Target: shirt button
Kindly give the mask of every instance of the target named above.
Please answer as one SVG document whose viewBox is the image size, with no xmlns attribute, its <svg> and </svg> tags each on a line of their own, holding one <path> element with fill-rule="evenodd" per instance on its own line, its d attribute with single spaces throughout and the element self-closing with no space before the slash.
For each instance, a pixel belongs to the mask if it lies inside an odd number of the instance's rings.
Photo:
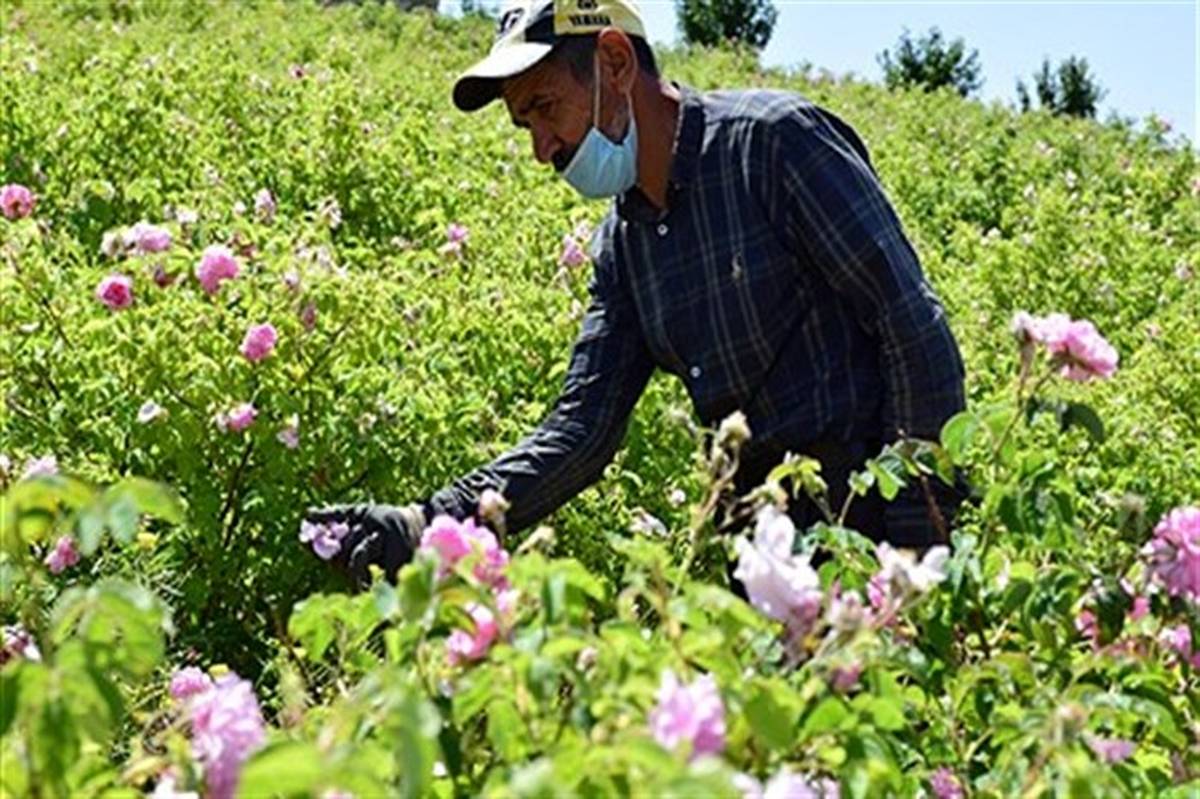
<svg viewBox="0 0 1200 799">
<path fill-rule="evenodd" d="M 665 224 L 659 224 L 657 227 L 657 232 L 660 237 L 665 236 L 668 232 L 668 226 Z"/>
<path fill-rule="evenodd" d="M 697 379 L 701 376 L 702 372 L 701 368 L 698 366 L 692 366 L 689 371 L 690 376 L 694 379 Z"/>
</svg>

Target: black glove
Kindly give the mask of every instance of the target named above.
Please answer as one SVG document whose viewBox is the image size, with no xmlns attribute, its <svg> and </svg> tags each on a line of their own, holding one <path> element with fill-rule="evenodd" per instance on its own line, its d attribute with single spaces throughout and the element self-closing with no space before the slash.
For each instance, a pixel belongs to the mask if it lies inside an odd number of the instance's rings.
<svg viewBox="0 0 1200 799">
<path fill-rule="evenodd" d="M 304 516 L 307 521 L 315 524 L 346 523 L 350 530 L 341 542 L 341 548 L 330 562 L 349 576 L 358 588 L 364 588 L 370 584 L 368 565 L 374 564 L 382 568 L 388 580 L 393 582 L 400 567 L 412 560 L 426 524 L 426 513 L 419 503 L 405 506 L 358 504 L 309 508 Z"/>
</svg>

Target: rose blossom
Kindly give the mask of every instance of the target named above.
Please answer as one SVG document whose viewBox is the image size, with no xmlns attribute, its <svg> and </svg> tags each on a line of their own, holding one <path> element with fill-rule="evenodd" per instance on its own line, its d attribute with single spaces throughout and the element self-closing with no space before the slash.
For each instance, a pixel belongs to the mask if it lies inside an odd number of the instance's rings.
<svg viewBox="0 0 1200 799">
<path fill-rule="evenodd" d="M 124 275 L 114 273 L 103 278 L 96 288 L 95 295 L 97 299 L 113 310 L 123 309 L 131 305 L 133 300 L 132 287 L 132 279 Z"/>
<path fill-rule="evenodd" d="M 1117 352 L 1099 333 L 1091 321 L 1085 320 L 1073 320 L 1065 314 L 1053 313 L 1045 317 L 1034 317 L 1022 311 L 1017 313 L 1013 321 L 1013 329 L 1019 339 L 1025 342 L 1036 342 L 1044 344 L 1055 363 L 1062 365 L 1061 374 L 1070 380 L 1085 381 L 1095 377 L 1107 379 L 1115 373 L 1119 359 Z"/>
<path fill-rule="evenodd" d="M 140 221 L 127 231 L 124 237 L 126 246 L 133 249 L 140 254 L 150 254 L 166 251 L 171 247 L 172 239 L 170 232 L 163 228 L 144 221 Z"/>
<path fill-rule="evenodd" d="M 235 795 L 242 765 L 248 757 L 265 743 L 265 731 L 262 716 L 250 683 L 231 673 L 216 681 L 211 689 L 195 696 L 190 703 L 190 714 L 193 755 L 203 764 L 207 799 L 231 799 Z"/>
<path fill-rule="evenodd" d="M 19 184 L 6 184 L 0 190 L 0 209 L 5 217 L 11 220 L 15 220 L 27 217 L 32 213 L 36 204 L 36 198 L 28 188 Z"/>
<path fill-rule="evenodd" d="M 930 781 L 931 788 L 937 799 L 963 799 L 965 794 L 959 781 L 950 768 L 943 766 L 937 769 L 931 776 Z"/>
<path fill-rule="evenodd" d="M 181 701 L 209 690 L 213 685 L 213 681 L 206 673 L 195 667 L 186 667 L 175 672 L 170 679 L 169 692 L 173 699 Z"/>
<path fill-rule="evenodd" d="M 142 424 L 148 424 L 160 418 L 167 416 L 167 411 L 152 400 L 147 400 L 139 409 L 137 416 L 137 421 Z"/>
<path fill-rule="evenodd" d="M 299 539 L 302 543 L 310 543 L 313 550 L 322 560 L 329 560 L 341 551 L 342 541 L 349 533 L 349 526 L 346 522 L 312 523 L 304 519 L 301 524 Z"/>
<path fill-rule="evenodd" d="M 668 669 L 663 672 L 656 707 L 650 712 L 649 723 L 654 739 L 667 750 L 674 751 L 681 742 L 687 741 L 692 757 L 719 753 L 724 749 L 725 724 L 723 702 L 712 674 L 704 674 L 687 686 L 681 685 L 674 672 Z"/>
<path fill-rule="evenodd" d="M 1152 577 L 1164 586 L 1170 596 L 1180 596 L 1200 604 L 1200 507 L 1178 507 L 1163 517 L 1155 528 L 1154 537 L 1142 550 L 1142 554 L 1148 559 Z"/>
<path fill-rule="evenodd" d="M 1107 763 L 1118 763 L 1128 758 L 1136 748 L 1133 742 L 1121 739 L 1105 739 L 1087 735 L 1086 740 L 1089 747 L 1098 758 Z"/>
<path fill-rule="evenodd" d="M 819 579 L 806 557 L 792 555 L 795 529 L 790 518 L 776 507 L 768 505 L 757 514 L 753 542 L 742 536 L 734 544 L 739 558 L 734 576 L 742 582 L 753 606 L 766 615 L 785 624 L 793 638 L 804 637 L 820 613 L 822 598 Z"/>
<path fill-rule="evenodd" d="M 211 245 L 205 249 L 196 270 L 196 275 L 205 292 L 210 295 L 214 294 L 223 282 L 237 277 L 240 272 L 240 267 L 233 253 L 229 248 L 222 245 Z"/>
<path fill-rule="evenodd" d="M 255 194 L 254 203 L 254 207 L 256 216 L 265 223 L 270 224 L 273 220 L 277 209 L 277 205 L 274 196 L 268 188 L 263 188 Z"/>
<path fill-rule="evenodd" d="M 447 243 L 442 246 L 439 251 L 443 254 L 452 254 L 457 255 L 461 254 L 463 248 L 469 236 L 469 229 L 465 226 L 458 223 L 450 223 L 447 228 Z"/>
<path fill-rule="evenodd" d="M 570 267 L 578 267 L 585 263 L 587 259 L 587 255 L 576 238 L 570 234 L 566 234 L 563 238 L 563 248 L 558 261 L 559 265 Z"/>
<path fill-rule="evenodd" d="M 448 656 L 451 664 L 456 665 L 466 660 L 475 661 L 484 657 L 498 636 L 499 628 L 494 614 L 486 607 L 477 603 L 471 603 L 466 607 L 474 623 L 474 632 L 459 629 L 455 629 L 447 639 Z"/>
<path fill-rule="evenodd" d="M 438 561 L 438 577 L 445 577 L 463 558 L 477 551 L 481 558 L 472 571 L 475 577 L 486 584 L 501 588 L 507 587 L 507 580 L 502 573 L 509 560 L 509 555 L 499 544 L 494 534 L 485 527 L 477 526 L 474 520 L 469 518 L 460 522 L 447 515 L 437 515 L 423 533 L 418 551 L 434 554 Z"/>
<path fill-rule="evenodd" d="M 44 561 L 51 573 L 58 574 L 78 563 L 80 558 L 74 539 L 68 535 L 63 535 L 57 541 L 53 549 L 49 552 Z"/>
<path fill-rule="evenodd" d="M 293 415 L 288 418 L 286 425 L 277 434 L 277 440 L 289 449 L 295 449 L 299 446 L 298 415 Z"/>
<path fill-rule="evenodd" d="M 33 638 L 21 624 L 16 624 L 3 627 L 2 644 L 0 651 L 0 666 L 13 659 L 19 658 L 31 661 L 41 661 L 41 655 Z"/>
<path fill-rule="evenodd" d="M 217 423 L 218 428 L 231 430 L 235 432 L 241 432 L 250 426 L 256 417 L 257 411 L 251 403 L 242 403 L 235 407 L 227 414 L 218 414 Z"/>
<path fill-rule="evenodd" d="M 250 362 L 257 362 L 267 357 L 273 350 L 277 341 L 277 332 L 271 323 L 265 323 L 252 326 L 248 329 L 241 346 L 240 351 Z"/>
<path fill-rule="evenodd" d="M 58 474 L 59 470 L 56 456 L 51 454 L 35 459 L 31 459 L 26 462 L 21 478 L 22 480 L 42 476 L 54 476 Z"/>
</svg>

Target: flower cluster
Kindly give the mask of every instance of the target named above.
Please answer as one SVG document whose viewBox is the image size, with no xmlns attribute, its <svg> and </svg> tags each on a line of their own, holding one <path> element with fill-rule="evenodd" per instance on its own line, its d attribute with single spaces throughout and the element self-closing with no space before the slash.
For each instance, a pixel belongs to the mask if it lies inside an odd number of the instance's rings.
<svg viewBox="0 0 1200 799">
<path fill-rule="evenodd" d="M 649 722 L 652 735 L 659 744 L 671 752 L 685 742 L 692 758 L 710 754 L 718 754 L 724 749 L 726 728 L 723 703 L 715 680 L 711 674 L 704 674 L 688 685 L 682 685 L 674 672 L 668 669 L 663 671 L 656 706 L 650 713 Z"/>
<path fill-rule="evenodd" d="M 350 532 L 348 524 L 341 522 L 332 522 L 327 524 L 302 521 L 299 538 L 302 543 L 310 544 L 314 552 L 323 560 L 329 560 L 341 551 L 342 541 Z"/>
<path fill-rule="evenodd" d="M 56 541 L 55 545 L 47 555 L 44 562 L 52 574 L 58 574 L 80 562 L 80 556 L 74 538 L 69 535 L 63 535 Z"/>
<path fill-rule="evenodd" d="M 1073 320 L 1065 314 L 1053 313 L 1045 317 L 1036 317 L 1020 310 L 1013 318 L 1012 329 L 1022 346 L 1023 358 L 1027 363 L 1032 357 L 1033 345 L 1044 344 L 1054 366 L 1059 367 L 1062 376 L 1075 381 L 1085 381 L 1095 378 L 1107 379 L 1115 373 L 1119 358 L 1116 351 L 1089 320 Z"/>
<path fill-rule="evenodd" d="M 254 364 L 270 355 L 277 342 L 277 332 L 273 325 L 268 323 L 251 326 L 248 330 L 243 340 L 240 351 L 245 358 Z"/>
<path fill-rule="evenodd" d="M 211 799 L 231 799 L 235 795 L 242 765 L 265 741 L 265 728 L 260 709 L 250 683 L 231 673 L 218 679 L 205 689 L 195 690 L 198 686 L 190 683 L 185 691 L 191 731 L 193 755 L 204 767 L 206 789 L 205 796 Z"/>
<path fill-rule="evenodd" d="M 472 621 L 473 630 L 455 629 L 447 639 L 448 658 L 452 664 L 482 659 L 509 627 L 516 608 L 516 595 L 505 574 L 510 558 L 492 531 L 469 518 L 461 522 L 445 515 L 435 517 L 423 532 L 418 552 L 436 559 L 438 579 L 446 578 L 463 560 L 474 559 L 471 576 L 491 592 L 494 609 L 480 603 L 471 603 L 465 608 Z M 489 513 L 494 514 L 497 508 L 507 508 L 507 502 L 497 493 L 487 498 Z"/>
<path fill-rule="evenodd" d="M 204 250 L 196 270 L 196 276 L 206 294 L 212 295 L 216 293 L 223 282 L 237 277 L 240 272 L 240 266 L 235 256 L 229 248 L 222 245 L 211 245 Z"/>
<path fill-rule="evenodd" d="M 1200 605 L 1200 507 L 1178 507 L 1168 513 L 1155 528 L 1153 539 L 1143 549 L 1143 555 L 1147 558 L 1152 577 L 1165 588 L 1169 595 L 1182 597 Z"/>
</svg>

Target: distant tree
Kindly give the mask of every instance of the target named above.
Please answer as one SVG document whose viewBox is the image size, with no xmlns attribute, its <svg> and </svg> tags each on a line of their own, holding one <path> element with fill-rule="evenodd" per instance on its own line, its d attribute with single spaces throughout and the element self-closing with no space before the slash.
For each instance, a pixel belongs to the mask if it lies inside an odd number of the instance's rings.
<svg viewBox="0 0 1200 799">
<path fill-rule="evenodd" d="M 1052 68 L 1048 59 L 1044 59 L 1038 72 L 1033 75 L 1034 86 L 1038 103 L 1041 107 L 1057 115 L 1067 115 L 1085 118 L 1094 118 L 1097 110 L 1097 105 L 1106 93 L 1099 85 L 1094 75 L 1090 75 L 1086 59 L 1072 56 L 1059 64 L 1056 70 Z M 1022 111 L 1028 111 L 1034 106 L 1026 84 L 1018 79 L 1017 86 L 1018 100 Z"/>
<path fill-rule="evenodd" d="M 714 46 L 725 41 L 744 43 L 756 49 L 764 48 L 771 36 L 776 20 L 777 12 L 769 0 L 676 0 L 679 28 L 687 43 L 708 46 Z"/>
<path fill-rule="evenodd" d="M 895 57 L 886 49 L 876 57 L 884 72 L 885 82 L 889 88 L 920 86 L 930 90 L 948 86 L 956 90 L 961 96 L 966 97 L 977 91 L 983 84 L 977 49 L 968 54 L 963 39 L 959 38 L 947 43 L 938 28 L 933 27 L 927 35 L 914 42 L 907 28 L 897 43 Z"/>
</svg>

